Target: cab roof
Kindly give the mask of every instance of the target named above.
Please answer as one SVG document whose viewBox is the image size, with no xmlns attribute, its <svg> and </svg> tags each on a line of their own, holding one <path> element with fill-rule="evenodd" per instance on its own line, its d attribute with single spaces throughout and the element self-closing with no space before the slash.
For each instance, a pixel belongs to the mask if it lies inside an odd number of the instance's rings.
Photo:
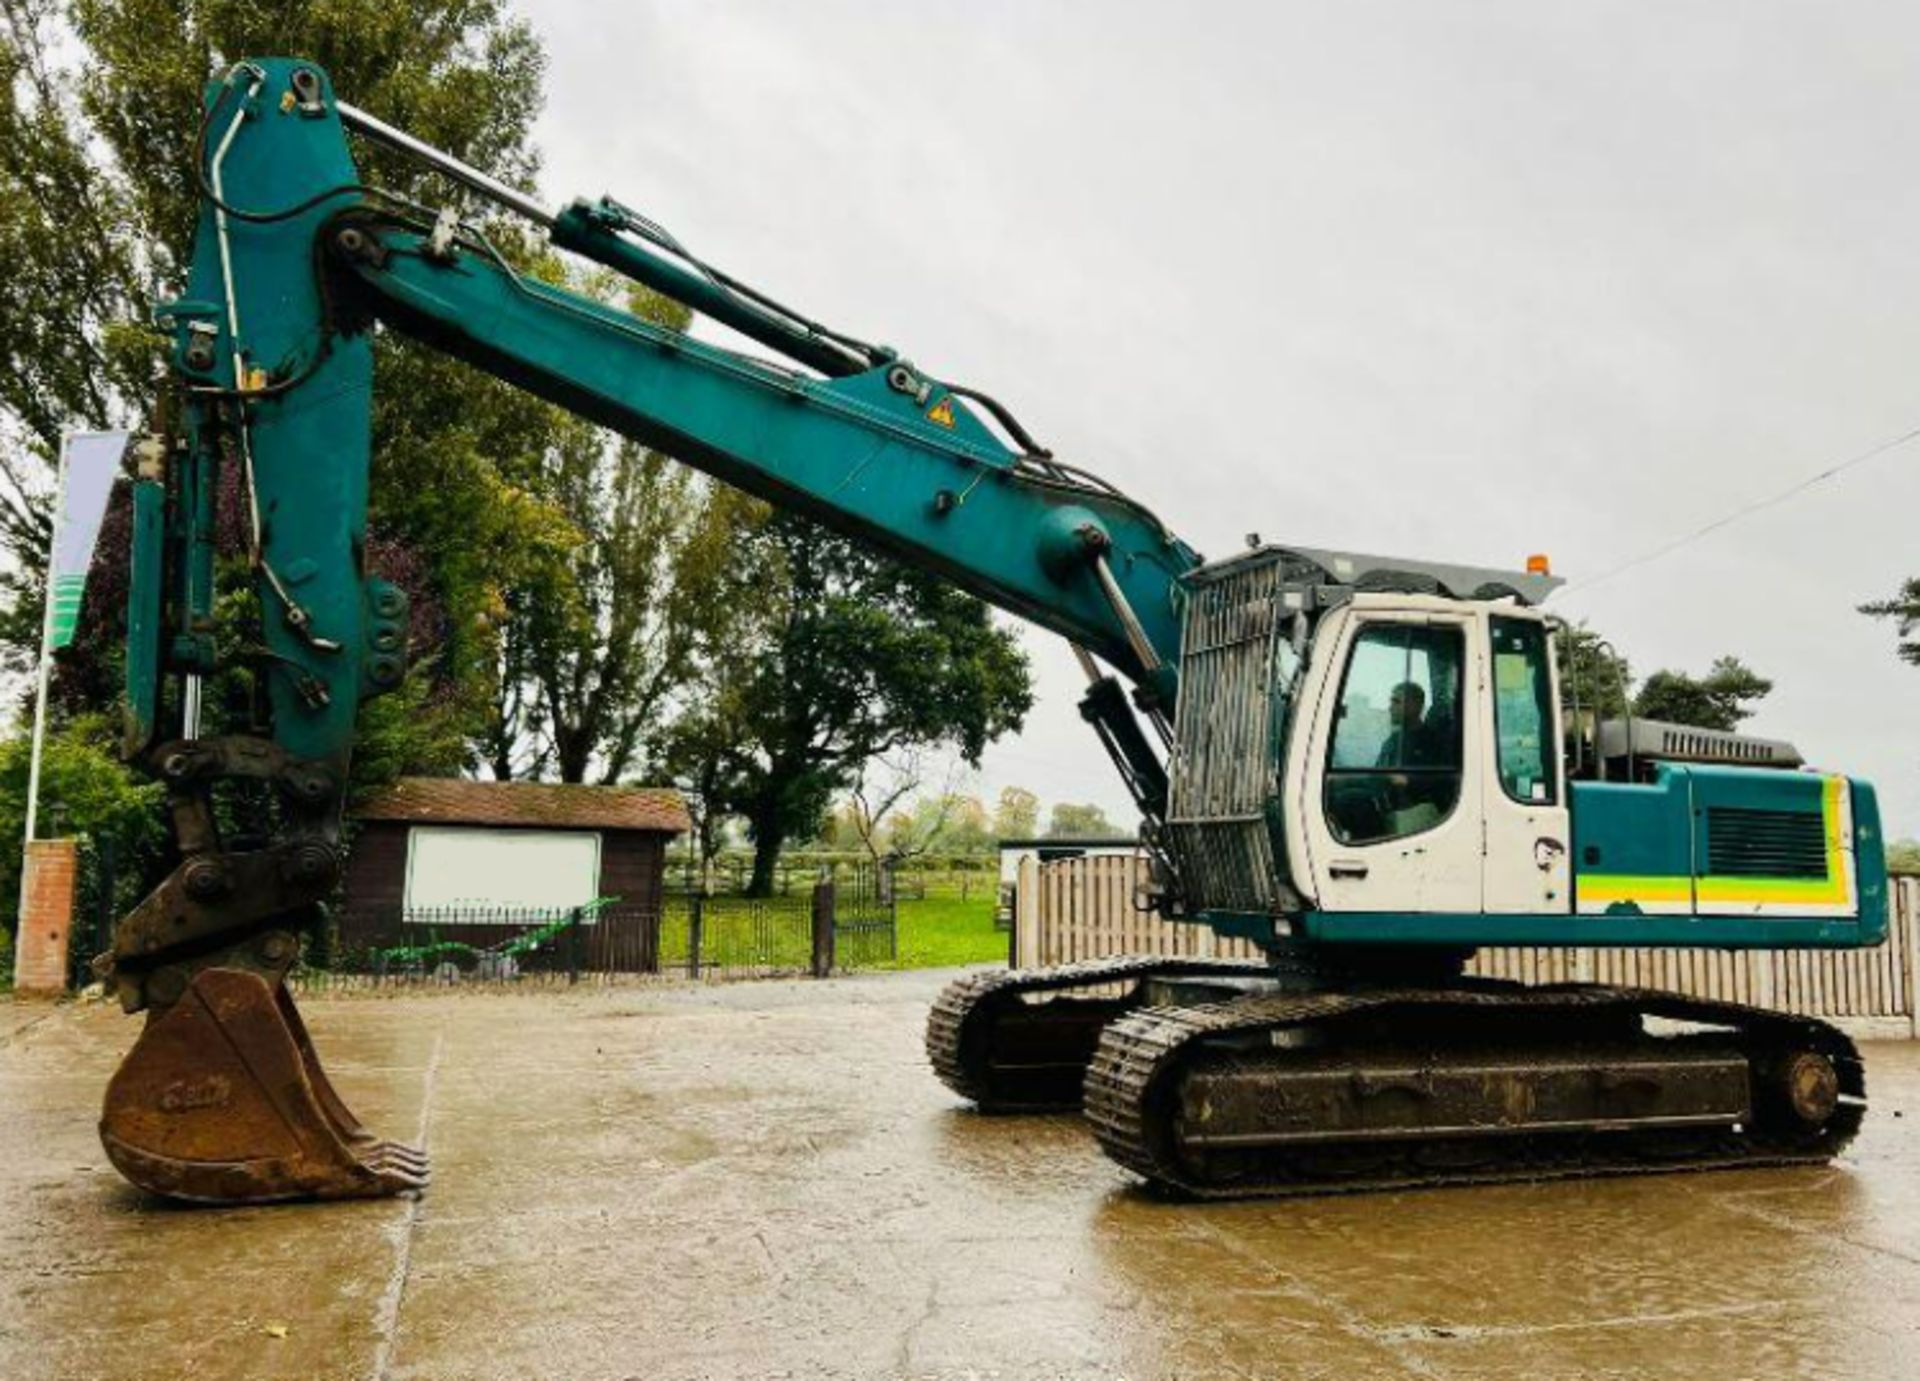
<svg viewBox="0 0 1920 1381">
<path fill-rule="evenodd" d="M 1262 543 L 1225 558 L 1203 564 L 1185 575 L 1183 583 L 1200 587 L 1258 566 L 1279 562 L 1288 567 L 1284 578 L 1290 583 L 1338 586 L 1353 589 L 1435 594 L 1460 600 L 1513 598 L 1525 606 L 1539 606 L 1565 581 L 1549 574 L 1374 555 L 1320 548 Z"/>
</svg>

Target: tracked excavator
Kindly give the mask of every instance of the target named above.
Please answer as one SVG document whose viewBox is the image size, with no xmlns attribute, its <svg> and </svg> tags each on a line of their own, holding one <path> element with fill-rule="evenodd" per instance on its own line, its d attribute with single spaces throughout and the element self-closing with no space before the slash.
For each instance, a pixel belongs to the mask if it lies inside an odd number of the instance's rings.
<svg viewBox="0 0 1920 1381">
<path fill-rule="evenodd" d="M 173 374 L 155 432 L 135 447 L 127 674 L 129 751 L 166 783 L 179 867 L 122 922 L 97 966 L 109 990 L 146 1024 L 107 1091 L 101 1129 L 110 1160 L 132 1183 L 168 1197 L 224 1204 L 413 1192 L 429 1179 L 425 1154 L 365 1130 L 330 1085 L 286 985 L 302 933 L 339 880 L 342 802 L 358 704 L 402 683 L 409 617 L 403 593 L 366 569 L 373 330 L 391 329 L 919 568 L 1072 642 L 1090 679 L 1081 710 L 1139 806 L 1150 875 L 1137 904 L 1258 945 L 1259 964 L 1142 957 L 962 978 L 937 1001 L 925 1040 L 937 1076 L 987 1112 L 1080 1107 L 1105 1152 L 1152 1185 L 1202 1197 L 1828 1161 L 1853 1137 L 1865 1110 L 1861 1059 L 1832 1025 L 1762 1008 L 1589 983 L 1531 988 L 1462 976 L 1477 946 L 1705 946 L 1733 950 L 1876 945 L 1887 931 L 1888 890 L 1873 788 L 1845 776 L 1779 767 L 1738 736 L 1694 735 L 1667 753 L 1646 738 L 1631 771 L 1602 781 L 1568 763 L 1548 575 L 1264 543 L 1207 562 L 1138 500 L 1047 451 L 998 400 L 809 318 L 706 263 L 649 218 L 608 198 L 551 209 L 343 101 L 312 62 L 243 61 L 209 86 L 194 169 L 201 205 L 187 293 L 161 309 Z M 239 651 L 260 693 L 255 731 L 201 734 L 200 685 L 213 670 L 214 496 L 224 472 L 244 487 L 263 643 Z M 462 207 L 521 217 L 555 246 L 676 299 L 780 360 L 677 333 L 518 271 Z M 361 180 L 355 139 L 402 150 L 445 175 L 447 204 L 427 206 Z M 239 787 L 276 802 L 240 836 L 216 801 Z"/>
</svg>

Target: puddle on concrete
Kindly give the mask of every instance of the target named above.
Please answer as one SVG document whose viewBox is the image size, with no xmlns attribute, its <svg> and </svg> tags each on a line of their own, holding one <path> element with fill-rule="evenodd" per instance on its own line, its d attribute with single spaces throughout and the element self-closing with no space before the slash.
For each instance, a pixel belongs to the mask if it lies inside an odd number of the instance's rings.
<svg viewBox="0 0 1920 1381">
<path fill-rule="evenodd" d="M 65 1008 L 0 1051 L 0 1376 L 176 1376 L 997 1376 L 1864 1377 L 1902 1375 L 1920 1340 L 1920 1119 L 1891 1112 L 1920 1106 L 1920 1044 L 1867 1048 L 1876 1110 L 1844 1166 L 1224 1205 L 1171 1204 L 1138 1191 L 1070 1117 L 986 1118 L 963 1108 L 933 1081 L 920 1052 L 920 1022 L 939 979 L 905 973 L 857 984 L 747 984 L 688 997 L 668 992 L 307 1001 L 317 1041 L 348 1097 L 375 1126 L 408 1135 L 421 1119 L 428 1054 L 441 1042 L 431 1121 L 437 1183 L 424 1200 L 204 1213 L 162 1209 L 128 1192 L 105 1165 L 92 1134 L 99 1093 L 132 1028 L 111 1011 Z"/>
</svg>

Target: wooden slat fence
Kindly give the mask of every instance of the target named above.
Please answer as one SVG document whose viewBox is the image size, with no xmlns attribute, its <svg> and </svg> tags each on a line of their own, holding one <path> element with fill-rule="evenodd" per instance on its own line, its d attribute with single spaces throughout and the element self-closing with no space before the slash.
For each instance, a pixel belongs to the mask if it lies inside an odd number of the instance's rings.
<svg viewBox="0 0 1920 1381">
<path fill-rule="evenodd" d="M 1134 888 L 1146 878 L 1145 860 L 1124 855 L 1091 856 L 1041 863 L 1030 857 L 1021 861 L 1016 884 L 1014 955 L 1017 967 L 1040 967 L 1124 954 L 1156 954 L 1189 957 L 1258 958 L 1260 951 L 1248 941 L 1222 938 L 1208 927 L 1168 921 L 1155 914 L 1134 909 Z"/>
<path fill-rule="evenodd" d="M 1469 972 L 1531 983 L 1594 982 L 1653 988 L 1871 1025 L 1871 1034 L 1920 1037 L 1920 1017 L 1916 1016 L 1916 955 L 1920 940 L 1920 877 L 1894 880 L 1895 903 L 1886 944 L 1868 950 L 1735 952 L 1701 949 L 1500 948 L 1480 951 Z M 1259 951 L 1247 941 L 1222 939 L 1207 927 L 1169 921 L 1133 908 L 1134 887 L 1145 877 L 1143 859 L 1091 856 L 1042 864 L 1030 859 L 1020 865 L 1013 956 L 1019 967 L 1036 967 L 1129 953 L 1253 958 Z"/>
</svg>

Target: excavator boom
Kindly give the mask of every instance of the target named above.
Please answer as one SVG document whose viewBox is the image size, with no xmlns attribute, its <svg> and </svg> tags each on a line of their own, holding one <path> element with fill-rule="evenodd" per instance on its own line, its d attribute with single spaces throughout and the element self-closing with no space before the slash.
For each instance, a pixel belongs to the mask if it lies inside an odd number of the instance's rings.
<svg viewBox="0 0 1920 1381">
<path fill-rule="evenodd" d="M 1045 450 L 1003 404 L 786 306 L 703 262 L 649 218 L 606 198 L 557 212 L 337 99 L 323 71 L 297 59 L 241 62 L 209 87 L 196 164 L 201 213 L 186 293 L 163 309 L 175 379 L 157 436 L 138 451 L 128 649 L 128 749 L 166 783 L 180 866 L 120 924 L 99 971 L 146 1028 L 109 1088 L 101 1131 L 113 1163 L 137 1185 L 211 1203 L 383 1194 L 424 1187 L 426 1157 L 365 1130 L 329 1083 L 285 986 L 303 931 L 339 882 L 343 801 L 359 703 L 403 682 L 409 613 L 403 593 L 367 569 L 366 528 L 375 327 L 390 328 L 914 566 L 1073 642 L 1093 683 L 1081 707 L 1141 808 L 1155 906 L 1258 941 L 1272 966 L 1153 959 L 966 980 L 941 999 L 927 1028 L 930 1060 L 951 1087 L 990 1109 L 1087 1104 L 1104 1147 L 1149 1178 L 1199 1194 L 1419 1183 L 1433 1142 L 1473 1181 L 1668 1162 L 1698 1167 L 1823 1159 L 1853 1134 L 1863 1090 L 1852 1046 L 1822 1024 L 1605 988 L 1542 997 L 1462 983 L 1460 966 L 1475 944 L 1871 945 L 1886 932 L 1885 878 L 1872 788 L 1841 778 L 1739 766 L 1652 761 L 1644 780 L 1576 784 L 1565 763 L 1546 576 L 1294 547 L 1262 547 L 1208 564 L 1140 502 Z M 408 152 L 567 250 L 663 293 L 781 357 L 772 361 L 676 332 L 518 269 L 480 222 L 361 182 L 348 133 Z M 270 730 L 203 733 L 200 682 L 220 664 L 212 641 L 214 498 L 225 475 L 242 487 L 263 644 L 247 651 Z M 272 796 L 269 829 L 226 838 L 215 796 L 237 784 Z M 1644 1025 L 1655 1016 L 1718 1029 L 1677 1044 Z"/>
<path fill-rule="evenodd" d="M 166 782 L 181 863 L 121 924 L 98 968 L 127 1011 L 148 1013 L 148 1028 L 111 1086 L 101 1131 L 116 1165 L 138 1184 L 179 1197 L 223 1201 L 396 1192 L 424 1184 L 424 1156 L 371 1138 L 332 1090 L 283 985 L 303 931 L 339 881 L 342 808 L 359 704 L 402 683 L 408 618 L 405 594 L 366 569 L 374 323 L 383 323 L 785 507 L 799 510 L 1065 636 L 1136 683 L 1134 703 L 1163 725 L 1176 698 L 1177 580 L 1200 560 L 1145 507 L 1047 454 L 994 399 L 934 377 L 888 350 L 830 331 L 693 258 L 650 222 L 608 200 L 551 214 L 526 197 L 338 101 L 323 71 L 301 60 L 243 61 L 209 87 L 197 157 L 201 210 L 186 293 L 157 312 L 172 336 L 176 387 L 162 411 L 169 422 L 138 454 L 128 647 L 128 751 Z M 477 227 L 363 184 L 348 145 L 348 121 L 544 228 L 554 243 L 652 285 L 787 358 L 776 363 L 694 339 L 517 271 Z M 239 477 L 265 644 L 249 653 L 272 737 L 203 732 L 200 683 L 220 665 L 212 642 L 214 501 L 223 473 Z M 1111 678 L 1100 677 L 1094 718 L 1148 811 L 1165 805 L 1165 769 Z M 275 822 L 265 841 L 223 839 L 215 796 L 237 782 L 273 795 Z"/>
</svg>

